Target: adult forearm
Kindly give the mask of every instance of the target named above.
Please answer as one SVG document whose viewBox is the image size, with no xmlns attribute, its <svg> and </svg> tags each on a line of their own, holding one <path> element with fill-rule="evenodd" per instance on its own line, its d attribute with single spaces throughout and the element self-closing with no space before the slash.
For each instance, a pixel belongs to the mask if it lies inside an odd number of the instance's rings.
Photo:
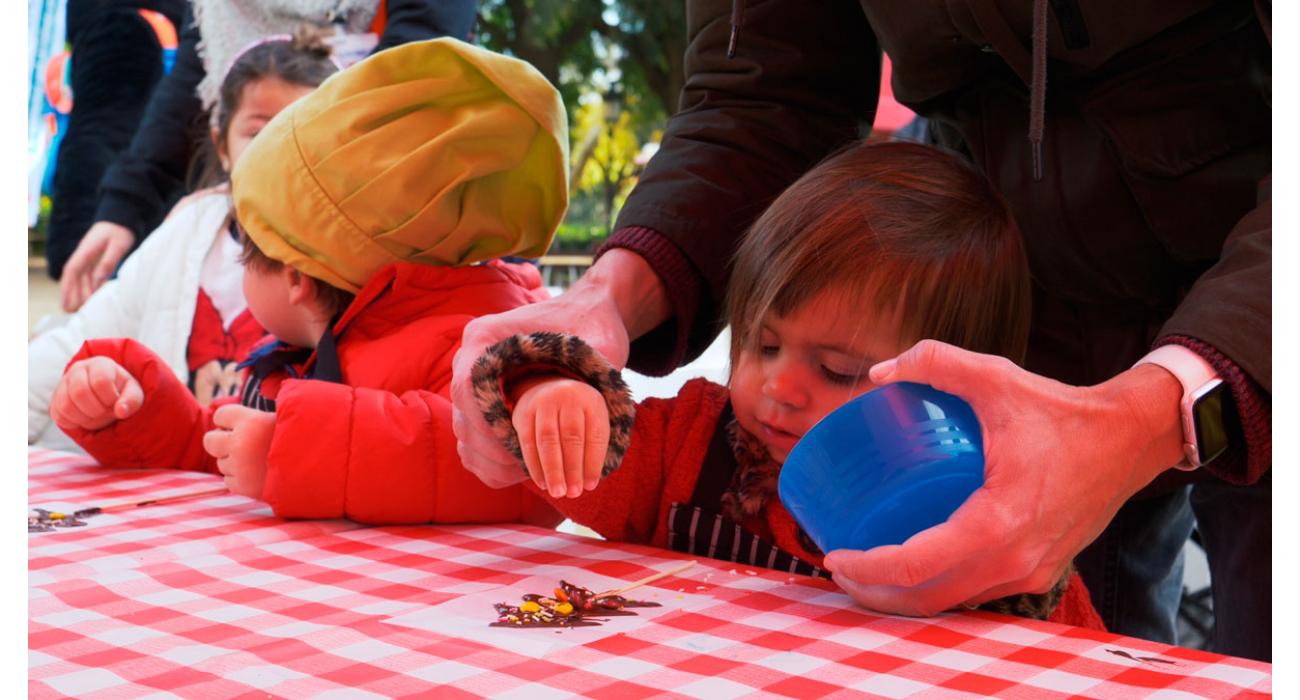
<svg viewBox="0 0 1300 700">
<path fill-rule="evenodd" d="M 658 326 L 671 317 L 672 308 L 665 285 L 647 261 L 639 255 L 626 249 L 616 248 L 605 252 L 566 294 L 582 297 L 589 295 L 604 295 L 613 301 L 631 339 L 637 338 Z"/>
<path fill-rule="evenodd" d="M 1129 495 L 1138 491 L 1165 470 L 1183 460 L 1183 437 L 1180 414 L 1182 386 L 1172 373 L 1158 365 L 1145 364 L 1126 371 L 1094 388 L 1102 410 L 1113 419 L 1107 422 L 1121 430 L 1117 435 L 1130 442 L 1132 458 L 1129 462 L 1127 473 L 1128 482 L 1120 488 Z"/>
</svg>

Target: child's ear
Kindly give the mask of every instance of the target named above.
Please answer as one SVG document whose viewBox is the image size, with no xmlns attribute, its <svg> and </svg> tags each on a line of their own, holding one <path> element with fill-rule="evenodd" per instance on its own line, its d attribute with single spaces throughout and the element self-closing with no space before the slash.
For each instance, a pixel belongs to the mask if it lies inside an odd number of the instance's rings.
<svg viewBox="0 0 1300 700">
<path fill-rule="evenodd" d="M 291 304 L 299 305 L 315 299 L 317 292 L 317 281 L 313 278 L 300 272 L 286 264 L 282 269 L 286 276 L 286 280 L 289 292 L 289 300 Z"/>
<path fill-rule="evenodd" d="M 224 172 L 229 173 L 231 170 L 231 164 L 229 159 L 227 146 L 218 129 L 214 127 L 210 129 L 210 137 L 214 145 L 220 163 Z"/>
</svg>

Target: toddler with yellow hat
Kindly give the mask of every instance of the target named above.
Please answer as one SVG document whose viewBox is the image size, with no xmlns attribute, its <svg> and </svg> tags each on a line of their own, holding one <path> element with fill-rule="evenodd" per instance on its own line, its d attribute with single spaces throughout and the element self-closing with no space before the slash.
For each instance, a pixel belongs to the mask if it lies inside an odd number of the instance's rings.
<svg viewBox="0 0 1300 700">
<path fill-rule="evenodd" d="M 445 38 L 395 47 L 372 56 L 333 77 L 271 120 L 249 146 L 232 174 L 232 193 L 244 247 L 244 289 L 252 314 L 277 339 L 249 357 L 239 398 L 201 407 L 154 353 L 133 341 L 88 342 L 65 372 L 61 394 L 78 410 L 55 416 L 61 428 L 104 465 L 195 469 L 222 473 L 232 491 L 264 500 L 282 517 L 351 519 L 368 523 L 475 522 L 519 521 L 551 526 L 560 520 L 551 506 L 521 487 L 491 490 L 461 466 L 451 425 L 451 361 L 468 320 L 528 303 L 545 295 L 534 267 L 500 262 L 502 255 L 539 256 L 546 250 L 568 202 L 566 118 L 558 92 L 525 62 Z M 112 362 L 78 366 L 86 358 L 107 355 Z"/>
</svg>

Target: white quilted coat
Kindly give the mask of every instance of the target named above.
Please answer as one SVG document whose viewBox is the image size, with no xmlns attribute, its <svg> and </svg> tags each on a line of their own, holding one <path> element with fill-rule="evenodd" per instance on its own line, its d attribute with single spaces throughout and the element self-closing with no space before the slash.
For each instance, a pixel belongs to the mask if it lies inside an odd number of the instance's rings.
<svg viewBox="0 0 1300 700">
<path fill-rule="evenodd" d="M 188 381 L 187 348 L 196 305 L 203 261 L 218 234 L 222 233 L 230 210 L 229 194 L 219 193 L 200 197 L 178 209 L 149 236 L 123 264 L 116 279 L 105 282 L 65 324 L 42 333 L 30 341 L 28 349 L 28 444 L 80 452 L 76 445 L 55 426 L 48 413 L 50 399 L 66 365 L 87 339 L 120 337 L 136 339 L 158 353 L 182 382 Z"/>
</svg>

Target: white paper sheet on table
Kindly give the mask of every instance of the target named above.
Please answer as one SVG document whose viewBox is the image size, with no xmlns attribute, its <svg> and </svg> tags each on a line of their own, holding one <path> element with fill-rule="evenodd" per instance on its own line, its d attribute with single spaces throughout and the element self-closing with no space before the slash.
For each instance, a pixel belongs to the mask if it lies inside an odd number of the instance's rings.
<svg viewBox="0 0 1300 700">
<path fill-rule="evenodd" d="M 662 616 L 705 607 L 716 602 L 713 598 L 650 585 L 635 589 L 627 594 L 628 599 L 660 603 L 661 607 L 629 608 L 637 615 L 603 617 L 595 616 L 602 621 L 600 626 L 568 628 L 558 627 L 519 628 L 490 626 L 497 618 L 494 603 L 520 604 L 525 593 L 551 594 L 562 579 L 597 592 L 615 589 L 627 585 L 628 581 L 598 575 L 581 569 L 566 567 L 566 573 L 540 575 L 480 592 L 457 596 L 449 601 L 385 619 L 386 623 L 420 629 L 457 638 L 471 640 L 531 657 L 542 657 L 554 649 L 584 644 L 617 634 L 631 632 Z"/>
</svg>

